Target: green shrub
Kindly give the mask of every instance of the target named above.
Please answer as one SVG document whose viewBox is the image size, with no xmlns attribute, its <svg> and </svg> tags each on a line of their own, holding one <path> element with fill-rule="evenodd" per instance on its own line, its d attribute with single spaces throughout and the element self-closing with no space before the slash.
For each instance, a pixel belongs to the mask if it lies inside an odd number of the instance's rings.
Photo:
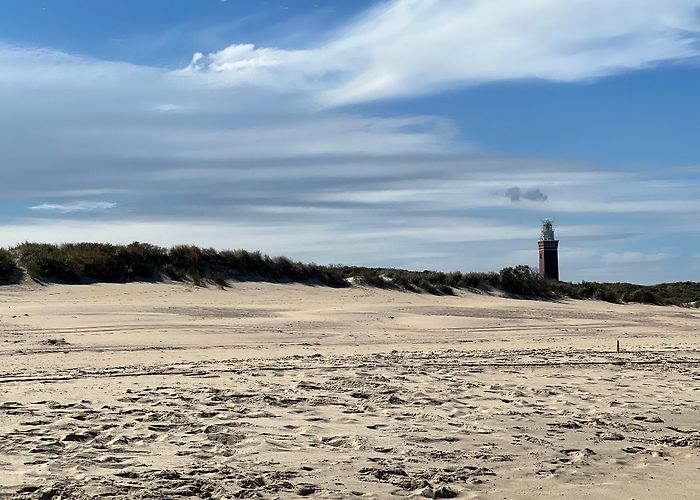
<svg viewBox="0 0 700 500">
<path fill-rule="evenodd" d="M 639 289 L 625 293 L 622 298 L 626 302 L 633 302 L 647 304 L 661 304 L 659 299 L 654 292 L 648 289 L 641 288 Z"/>
<path fill-rule="evenodd" d="M 168 257 L 169 257 L 169 262 L 174 266 L 181 269 L 199 269 L 204 262 L 202 250 L 197 247 L 189 245 L 179 245 L 170 249 Z"/>
<path fill-rule="evenodd" d="M 164 248 L 144 243 L 135 242 L 128 245 L 124 248 L 119 248 L 117 254 L 120 261 L 125 270 L 126 278 L 128 280 L 136 278 L 154 278 L 160 269 L 167 261 L 167 252 Z"/>
<path fill-rule="evenodd" d="M 0 248 L 0 281 L 6 281 L 10 280 L 17 271 L 17 267 L 14 259 L 10 251 L 4 248 Z"/>
<path fill-rule="evenodd" d="M 219 272 L 216 272 L 212 274 L 211 279 L 213 282 L 221 288 L 225 288 L 228 284 L 226 278 L 223 274 Z"/>
<path fill-rule="evenodd" d="M 500 271 L 500 285 L 503 291 L 517 295 L 534 297 L 541 296 L 549 290 L 546 281 L 541 278 L 536 270 L 524 265 L 520 265 L 515 267 L 509 267 L 505 268 Z"/>
<path fill-rule="evenodd" d="M 197 268 L 191 267 L 187 272 L 187 276 L 191 279 L 192 283 L 196 286 L 204 286 L 204 282 L 201 274 Z"/>
<path fill-rule="evenodd" d="M 78 283 L 86 281 L 121 282 L 137 279 L 153 279 L 165 261 L 165 250 L 155 246 L 136 242 L 126 246 L 94 243 L 82 243 L 57 245 L 25 243 L 15 248 L 15 252 L 19 255 L 19 260 L 33 279 L 55 279 L 72 283 Z"/>
<path fill-rule="evenodd" d="M 498 288 L 501 282 L 500 273 L 482 273 L 470 272 L 462 275 L 459 285 L 459 287 L 480 289 L 493 288 Z"/>
<path fill-rule="evenodd" d="M 30 278 L 34 280 L 38 280 L 41 278 L 42 270 L 40 263 L 32 261 L 26 264 L 26 270 L 27 274 Z"/>
<path fill-rule="evenodd" d="M 418 279 L 417 283 L 415 283 L 416 287 L 428 293 L 435 295 L 440 295 L 440 292 L 437 287 L 430 282 L 430 281 L 422 277 Z"/>
<path fill-rule="evenodd" d="M 169 263 L 162 266 L 162 274 L 173 280 L 178 281 L 182 281 L 186 279 L 186 275 L 180 270 L 171 264 Z"/>
<path fill-rule="evenodd" d="M 14 249 L 18 253 L 20 263 L 27 269 L 30 276 L 35 279 L 45 278 L 54 279 L 71 283 L 81 283 L 81 278 L 80 273 L 79 264 L 66 248 L 55 245 L 45 244 L 24 243 Z"/>
<path fill-rule="evenodd" d="M 604 287 L 596 290 L 593 295 L 593 299 L 614 303 L 621 303 L 621 299 L 618 293 L 614 290 Z"/>
<path fill-rule="evenodd" d="M 327 266 L 301 263 L 285 257 L 272 258 L 262 253 L 242 250 L 220 251 L 211 248 L 203 249 L 190 245 L 182 245 L 167 249 L 152 245 L 136 242 L 127 245 L 80 243 L 59 245 L 24 243 L 8 251 L 0 249 L 0 281 L 6 281 L 17 272 L 17 264 L 33 279 L 56 280 L 72 283 L 95 281 L 122 282 L 140 279 L 156 279 L 162 275 L 180 281 L 190 279 L 195 285 L 204 286 L 204 275 L 223 288 L 228 279 L 300 282 L 338 287 L 348 286 L 348 279 L 353 278 L 359 283 L 369 286 L 440 295 L 452 295 L 456 289 L 501 290 L 517 296 L 539 298 L 554 296 L 589 299 L 660 304 L 689 305 L 700 303 L 700 282 L 669 283 L 647 286 L 624 283 L 598 283 L 592 282 L 570 283 L 541 279 L 536 271 L 526 266 L 507 267 L 498 273 L 417 271 L 335 265 Z"/>
</svg>

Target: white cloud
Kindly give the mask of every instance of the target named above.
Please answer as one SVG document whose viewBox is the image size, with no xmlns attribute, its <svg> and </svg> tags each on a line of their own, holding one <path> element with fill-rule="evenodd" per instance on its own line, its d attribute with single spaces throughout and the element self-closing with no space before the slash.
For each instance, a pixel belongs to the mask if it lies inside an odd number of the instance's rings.
<svg viewBox="0 0 700 500">
<path fill-rule="evenodd" d="M 165 113 L 182 113 L 194 110 L 190 106 L 168 103 L 161 103 L 163 104 L 158 104 L 152 107 L 153 110 L 158 112 Z"/>
<path fill-rule="evenodd" d="M 607 253 L 601 257 L 601 262 L 604 264 L 631 264 L 655 262 L 662 261 L 668 259 L 670 255 L 662 252 L 645 254 L 641 252 L 623 252 L 621 253 Z"/>
<path fill-rule="evenodd" d="M 35 211 L 56 212 L 65 214 L 69 213 L 84 212 L 90 212 L 107 210 L 117 207 L 116 203 L 101 201 L 76 201 L 78 202 L 66 203 L 44 203 L 29 207 L 30 209 Z"/>
<path fill-rule="evenodd" d="M 444 153 L 467 149 L 454 141 L 452 125 L 445 120 L 430 116 L 379 117 L 319 110 L 310 103 L 308 94 L 281 95 L 268 89 L 212 86 L 208 78 L 200 75 L 185 76 L 160 69 L 91 59 L 49 50 L 32 50 L 0 46 L 0 129 L 3 133 L 0 157 L 5 168 L 26 168 L 12 159 L 18 156 L 44 157 L 44 164 L 53 164 L 55 158 L 70 156 L 104 155 L 137 158 L 167 157 L 194 160 L 260 158 L 339 154 L 397 154 Z M 28 119 L 19 122 L 12 117 L 20 113 Z"/>
<path fill-rule="evenodd" d="M 395 0 L 376 7 L 332 36 L 326 43 L 304 50 L 286 50 L 241 43 L 207 55 L 196 53 L 186 71 L 208 74 L 223 82 L 263 85 L 284 89 L 292 88 L 320 92 L 323 103 L 333 105 L 418 94 L 450 86 L 519 79 L 542 79 L 558 81 L 573 81 L 599 77 L 647 67 L 659 63 L 698 57 L 700 22 L 696 10 L 700 5 L 697 0 L 415 0 Z"/>
</svg>

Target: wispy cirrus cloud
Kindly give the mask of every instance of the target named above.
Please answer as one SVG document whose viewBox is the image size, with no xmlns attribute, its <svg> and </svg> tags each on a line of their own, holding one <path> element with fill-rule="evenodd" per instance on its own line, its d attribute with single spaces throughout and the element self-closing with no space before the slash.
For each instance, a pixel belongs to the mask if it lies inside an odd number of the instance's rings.
<svg viewBox="0 0 700 500">
<path fill-rule="evenodd" d="M 206 74 L 220 81 L 236 84 L 251 84 L 318 92 L 321 101 L 328 106 L 421 94 L 454 86 L 521 79 L 541 79 L 567 82 L 594 78 L 647 67 L 664 62 L 696 58 L 699 54 L 700 20 L 697 13 L 698 0 L 541 0 L 536 2 L 477 0 L 394 0 L 377 6 L 329 37 L 328 42 L 299 51 L 239 43 L 209 54 L 196 53 L 185 72 Z"/>
<path fill-rule="evenodd" d="M 606 253 L 601 258 L 601 262 L 604 264 L 632 264 L 656 262 L 662 261 L 668 259 L 670 255 L 664 252 L 648 253 L 629 251 L 628 252 L 614 253 Z"/>
<path fill-rule="evenodd" d="M 103 201 L 76 201 L 78 202 L 64 203 L 44 203 L 29 207 L 32 211 L 51 212 L 56 212 L 64 214 L 83 212 L 91 212 L 108 210 L 117 207 L 116 203 Z"/>
</svg>

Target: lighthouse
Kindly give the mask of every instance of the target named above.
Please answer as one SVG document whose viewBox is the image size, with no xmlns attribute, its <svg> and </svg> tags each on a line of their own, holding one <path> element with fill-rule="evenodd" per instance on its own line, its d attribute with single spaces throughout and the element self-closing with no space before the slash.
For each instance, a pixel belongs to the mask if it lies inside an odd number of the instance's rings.
<svg viewBox="0 0 700 500">
<path fill-rule="evenodd" d="M 539 252 L 539 274 L 543 279 L 559 280 L 558 251 L 558 245 L 559 241 L 555 239 L 553 226 L 551 220 L 544 219 L 540 237 L 538 242 Z"/>
</svg>

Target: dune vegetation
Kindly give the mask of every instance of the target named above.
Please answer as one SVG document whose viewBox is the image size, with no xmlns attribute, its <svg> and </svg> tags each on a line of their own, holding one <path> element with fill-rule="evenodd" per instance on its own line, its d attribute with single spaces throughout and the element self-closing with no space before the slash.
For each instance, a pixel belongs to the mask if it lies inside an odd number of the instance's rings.
<svg viewBox="0 0 700 500">
<path fill-rule="evenodd" d="M 697 306 L 700 302 L 700 282 L 669 283 L 654 285 L 639 285 L 627 283 L 604 283 L 588 282 L 574 283 L 543 280 L 534 269 L 527 266 L 506 267 L 499 272 L 442 272 L 301 263 L 285 257 L 271 257 L 262 253 L 243 250 L 218 250 L 187 245 L 166 248 L 144 243 L 135 242 L 128 245 L 118 245 L 99 243 L 74 243 L 66 244 L 24 243 L 8 249 L 0 249 L 0 283 L 18 282 L 24 276 L 36 281 L 81 284 L 99 282 L 161 281 L 165 280 L 186 281 L 198 286 L 214 285 L 225 287 L 236 281 L 296 282 L 343 288 L 352 284 L 450 296 L 458 289 L 505 293 L 520 298 L 553 299 L 565 297 L 602 300 L 617 303 L 632 302 L 665 305 Z"/>
</svg>

